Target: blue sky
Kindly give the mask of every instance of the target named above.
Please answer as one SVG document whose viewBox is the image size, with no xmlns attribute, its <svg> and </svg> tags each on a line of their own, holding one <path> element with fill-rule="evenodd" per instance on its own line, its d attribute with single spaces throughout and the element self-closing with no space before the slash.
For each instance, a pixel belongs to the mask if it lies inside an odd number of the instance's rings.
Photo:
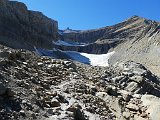
<svg viewBox="0 0 160 120">
<path fill-rule="evenodd" d="M 28 9 L 42 12 L 47 16 L 58 21 L 59 25 L 59 29 L 64 29 L 68 27 L 72 29 L 77 29 L 82 30 L 87 29 L 91 29 L 112 25 L 121 22 L 130 17 L 134 15 L 137 15 L 146 18 L 158 21 L 160 21 L 160 0 L 17 0 L 23 2 L 28 6 Z"/>
</svg>

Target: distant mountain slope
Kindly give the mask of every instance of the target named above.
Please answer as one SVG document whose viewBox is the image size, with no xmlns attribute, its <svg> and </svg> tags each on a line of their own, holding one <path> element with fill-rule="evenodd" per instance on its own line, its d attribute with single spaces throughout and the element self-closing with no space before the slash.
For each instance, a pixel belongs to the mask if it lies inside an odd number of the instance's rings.
<svg viewBox="0 0 160 120">
<path fill-rule="evenodd" d="M 134 16 L 121 23 L 111 26 L 93 30 L 80 31 L 74 32 L 71 31 L 66 33 L 62 33 L 62 37 L 64 41 L 71 41 L 87 43 L 87 46 L 56 46 L 58 49 L 67 50 L 71 50 L 90 53 L 97 53 L 99 54 L 106 53 L 109 51 L 115 51 L 115 54 L 109 59 L 109 63 L 113 65 L 117 64 L 117 63 L 126 61 L 130 60 L 142 63 L 143 64 L 155 73 L 160 75 L 159 72 L 160 66 L 160 58 L 159 60 L 160 54 L 160 23 L 155 21 L 150 20 L 136 16 Z"/>
<path fill-rule="evenodd" d="M 124 39 L 133 38 L 135 34 L 142 30 L 144 30 L 145 27 L 146 29 L 146 30 L 153 26 L 156 26 L 156 22 L 142 18 L 137 16 L 133 16 L 125 21 L 115 25 L 111 26 L 109 26 L 102 28 L 91 30 L 80 31 L 70 30 L 70 32 L 64 32 L 67 30 L 64 30 L 63 36 L 64 40 L 72 40 L 77 41 L 84 42 L 88 43 L 97 41 L 99 38 L 100 40 L 107 39 L 114 39 L 112 38 Z"/>
<path fill-rule="evenodd" d="M 0 0 L 0 43 L 11 47 L 14 48 L 21 48 L 30 49 L 30 51 L 33 47 L 34 46 L 45 48 L 52 48 L 51 42 L 57 37 L 58 31 L 58 25 L 57 21 L 51 19 L 45 16 L 40 12 L 31 11 L 27 9 L 26 5 L 22 3 L 14 1 L 2 0 Z"/>
<path fill-rule="evenodd" d="M 88 44 L 87 48 L 85 45 L 84 47 L 78 46 L 76 48 L 77 51 L 81 52 L 85 52 L 90 53 L 88 52 L 95 53 L 99 53 L 97 54 L 105 53 L 112 48 L 113 48 L 119 44 L 120 43 L 122 43 L 126 41 L 134 39 L 135 40 L 140 39 L 148 35 L 152 36 L 153 32 L 156 32 L 158 29 L 159 23 L 151 20 L 147 20 L 147 19 L 136 16 L 133 16 L 125 21 L 115 25 L 97 29 L 91 30 L 87 30 L 83 31 L 79 30 L 78 31 L 74 30 L 67 30 L 61 31 L 61 39 L 65 41 L 71 41 L 83 43 L 87 43 Z M 58 49 L 67 50 L 75 50 L 75 47 L 58 47 Z"/>
</svg>

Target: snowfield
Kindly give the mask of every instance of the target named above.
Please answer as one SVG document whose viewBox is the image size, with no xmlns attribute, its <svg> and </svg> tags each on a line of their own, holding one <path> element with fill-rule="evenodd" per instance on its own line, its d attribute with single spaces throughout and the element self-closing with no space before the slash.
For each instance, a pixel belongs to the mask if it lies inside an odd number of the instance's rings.
<svg viewBox="0 0 160 120">
<path fill-rule="evenodd" d="M 116 52 L 112 51 L 114 52 L 110 52 L 106 54 L 93 54 L 83 53 L 72 51 L 63 51 L 55 49 L 51 50 L 53 51 L 49 50 L 39 49 L 35 48 L 36 53 L 42 56 L 47 56 L 52 57 L 58 59 L 58 58 L 63 59 L 61 58 L 68 59 L 69 59 L 77 61 L 82 63 L 87 64 L 94 66 L 109 66 L 109 65 L 108 61 L 111 56 Z"/>
<path fill-rule="evenodd" d="M 109 66 L 109 65 L 108 61 L 111 56 L 116 52 L 114 51 L 112 52 L 110 52 L 106 54 L 99 54 L 101 55 L 97 54 L 93 54 L 81 53 L 81 55 L 85 56 L 90 59 L 90 64 L 94 66 Z"/>
<path fill-rule="evenodd" d="M 109 66 L 108 61 L 111 56 L 115 53 L 114 51 L 106 54 L 94 54 L 82 53 L 70 51 L 66 51 L 64 52 L 74 60 L 78 61 L 82 63 L 89 64 L 93 66 Z"/>
</svg>

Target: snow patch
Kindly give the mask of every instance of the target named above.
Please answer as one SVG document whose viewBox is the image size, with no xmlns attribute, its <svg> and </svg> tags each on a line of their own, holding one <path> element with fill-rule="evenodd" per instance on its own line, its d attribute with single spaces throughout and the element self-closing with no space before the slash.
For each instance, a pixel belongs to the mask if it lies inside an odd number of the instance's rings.
<svg viewBox="0 0 160 120">
<path fill-rule="evenodd" d="M 81 55 L 85 56 L 90 59 L 90 64 L 94 66 L 109 66 L 108 62 L 109 58 L 115 53 L 114 51 L 106 54 L 100 54 L 96 55 L 98 54 L 93 54 L 81 53 Z"/>
<path fill-rule="evenodd" d="M 71 51 L 63 51 L 74 60 L 82 63 L 89 64 L 93 66 L 109 66 L 108 61 L 111 56 L 115 53 L 114 51 L 106 54 L 93 54 L 83 53 Z"/>
<path fill-rule="evenodd" d="M 77 61 L 82 63 L 87 64 L 94 66 L 109 66 L 109 65 L 108 61 L 111 56 L 115 53 L 115 51 L 107 53 L 108 54 L 93 54 L 83 53 L 72 51 L 63 51 L 56 49 L 51 50 L 53 51 L 49 50 L 39 49 L 34 49 L 37 51 L 35 52 L 42 56 L 47 56 L 55 58 L 61 58 L 61 56 L 64 58 L 64 56 L 69 57 L 64 59 L 68 59 L 69 59 Z"/>
</svg>

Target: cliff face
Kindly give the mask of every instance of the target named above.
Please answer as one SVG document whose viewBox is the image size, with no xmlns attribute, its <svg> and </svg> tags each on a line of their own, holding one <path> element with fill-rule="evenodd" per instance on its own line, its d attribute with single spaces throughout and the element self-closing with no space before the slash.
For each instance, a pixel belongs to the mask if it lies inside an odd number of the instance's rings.
<svg viewBox="0 0 160 120">
<path fill-rule="evenodd" d="M 94 54 L 104 54 L 108 52 L 111 48 L 115 47 L 118 43 L 118 41 L 104 41 L 102 42 L 96 42 L 80 46 L 71 46 L 59 45 L 53 44 L 53 47 L 64 51 L 76 51 L 85 53 Z"/>
<path fill-rule="evenodd" d="M 63 39 L 69 41 L 83 42 L 86 43 L 95 42 L 95 41 L 103 36 L 104 36 L 104 35 L 106 31 L 106 29 L 105 28 L 101 28 L 101 29 L 90 30 L 84 31 L 79 31 L 75 32 L 69 31 L 71 32 L 62 31 L 64 32 L 63 35 Z"/>
<path fill-rule="evenodd" d="M 42 13 L 28 10 L 25 4 L 19 2 L 4 0 L 0 0 L 0 43 L 15 48 L 23 48 L 32 50 L 33 48 L 33 46 L 44 48 L 52 48 L 51 44 L 52 40 L 56 39 L 57 37 L 58 25 L 57 21 L 55 21 L 43 15 Z"/>
</svg>

